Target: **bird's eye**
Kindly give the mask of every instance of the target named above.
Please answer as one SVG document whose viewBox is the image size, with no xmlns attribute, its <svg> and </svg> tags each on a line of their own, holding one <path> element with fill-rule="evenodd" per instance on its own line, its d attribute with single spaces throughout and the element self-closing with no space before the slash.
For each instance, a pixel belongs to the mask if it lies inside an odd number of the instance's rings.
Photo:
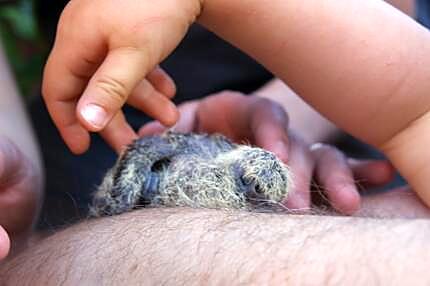
<svg viewBox="0 0 430 286">
<path fill-rule="evenodd" d="M 169 158 L 162 158 L 154 163 L 151 168 L 151 172 L 160 172 L 167 168 L 171 161 Z"/>
<path fill-rule="evenodd" d="M 264 192 L 260 185 L 257 183 L 255 183 L 254 186 L 254 190 L 256 194 L 262 195 Z"/>
<path fill-rule="evenodd" d="M 264 191 L 263 190 L 259 184 L 253 180 L 247 179 L 240 177 L 240 188 L 241 193 L 244 193 L 247 199 L 251 201 L 265 199 Z"/>
</svg>

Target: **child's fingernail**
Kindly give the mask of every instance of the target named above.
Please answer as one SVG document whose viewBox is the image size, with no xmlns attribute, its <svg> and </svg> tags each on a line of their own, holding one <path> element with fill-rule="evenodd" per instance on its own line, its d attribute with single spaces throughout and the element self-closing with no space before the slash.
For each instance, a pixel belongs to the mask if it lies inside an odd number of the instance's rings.
<svg viewBox="0 0 430 286">
<path fill-rule="evenodd" d="M 105 110 L 100 106 L 95 104 L 87 104 L 89 105 L 84 106 L 82 110 L 81 109 L 81 114 L 85 121 L 91 125 L 95 128 L 99 129 L 104 127 L 107 121 L 107 114 Z"/>
<path fill-rule="evenodd" d="M 179 111 L 176 106 L 173 102 L 170 102 L 170 104 L 168 108 L 166 108 L 166 115 L 164 125 L 171 126 L 175 125 L 179 119 L 180 115 Z"/>
</svg>

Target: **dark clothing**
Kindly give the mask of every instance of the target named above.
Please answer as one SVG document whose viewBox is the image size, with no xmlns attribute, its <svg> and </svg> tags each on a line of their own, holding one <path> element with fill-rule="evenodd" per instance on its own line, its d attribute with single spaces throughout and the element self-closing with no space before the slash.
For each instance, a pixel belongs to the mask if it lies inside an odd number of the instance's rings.
<svg viewBox="0 0 430 286">
<path fill-rule="evenodd" d="M 423 25 L 428 28 L 430 28 L 430 1 L 428 0 L 416 0 L 416 4 L 417 20 Z"/>
</svg>

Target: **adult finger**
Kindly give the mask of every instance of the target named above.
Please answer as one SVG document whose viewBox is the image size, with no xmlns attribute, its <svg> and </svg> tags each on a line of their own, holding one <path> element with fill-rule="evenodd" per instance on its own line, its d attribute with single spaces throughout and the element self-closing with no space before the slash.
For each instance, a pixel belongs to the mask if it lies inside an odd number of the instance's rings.
<svg viewBox="0 0 430 286">
<path fill-rule="evenodd" d="M 312 156 L 309 151 L 306 144 L 300 139 L 291 134 L 290 133 L 289 156 L 289 160 L 288 164 L 291 172 L 294 183 L 290 192 L 284 204 L 290 210 L 297 212 L 306 212 L 310 209 L 311 203 L 310 185 L 312 178 L 314 166 L 314 162 Z"/>
<path fill-rule="evenodd" d="M 285 163 L 288 163 L 288 156 L 289 152 L 288 145 L 289 145 L 288 138 L 288 116 L 284 109 L 281 106 L 274 102 L 264 98 L 257 98 L 252 105 L 252 107 L 248 109 L 248 115 L 254 143 L 258 146 L 274 153 Z"/>
<path fill-rule="evenodd" d="M 324 192 L 333 208 L 345 214 L 352 214 L 360 208 L 360 195 L 357 189 L 352 172 L 347 163 L 345 156 L 335 148 L 331 146 L 318 143 L 312 146 L 311 151 L 316 161 L 315 173 L 316 179 L 323 188 Z"/>
<path fill-rule="evenodd" d="M 243 142 L 248 141 L 262 148 L 266 149 L 275 153 L 282 161 L 287 162 L 288 158 L 288 137 L 287 133 L 288 117 L 282 107 L 272 101 L 256 96 L 246 96 L 237 92 L 225 91 L 204 99 L 201 104 L 197 112 L 198 124 L 200 130 L 210 133 L 219 132 L 235 141 Z"/>
<path fill-rule="evenodd" d="M 393 178 L 395 174 L 395 169 L 388 161 L 384 160 L 360 160 L 349 158 L 347 162 L 354 175 L 355 180 L 358 185 L 365 187 L 375 187 L 382 186 L 390 182 Z"/>
</svg>

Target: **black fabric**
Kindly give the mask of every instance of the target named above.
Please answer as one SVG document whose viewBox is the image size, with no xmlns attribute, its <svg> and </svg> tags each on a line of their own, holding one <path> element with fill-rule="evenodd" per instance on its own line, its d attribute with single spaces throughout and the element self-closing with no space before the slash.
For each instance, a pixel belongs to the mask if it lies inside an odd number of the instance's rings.
<svg viewBox="0 0 430 286">
<path fill-rule="evenodd" d="M 419 22 L 423 25 L 428 28 L 430 27 L 430 1 L 428 0 L 416 0 L 416 4 L 417 18 L 418 22 Z"/>
</svg>

